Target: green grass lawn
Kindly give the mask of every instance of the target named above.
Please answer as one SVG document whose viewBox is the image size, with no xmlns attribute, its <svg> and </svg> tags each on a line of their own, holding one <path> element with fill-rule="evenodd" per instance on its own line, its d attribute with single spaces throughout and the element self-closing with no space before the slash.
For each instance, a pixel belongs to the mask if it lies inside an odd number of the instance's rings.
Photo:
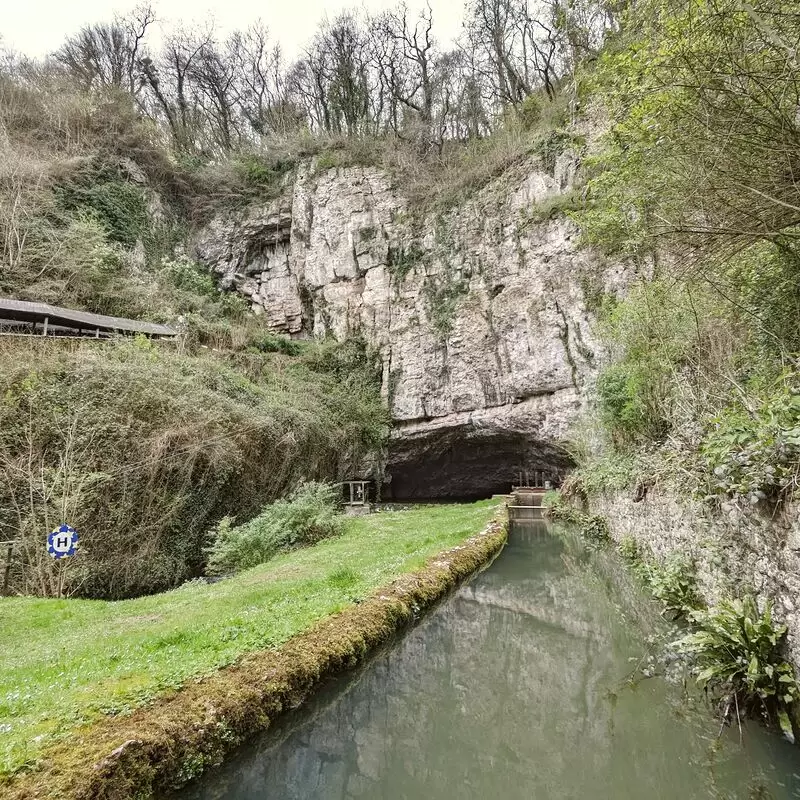
<svg viewBox="0 0 800 800">
<path fill-rule="evenodd" d="M 483 528 L 496 510 L 496 503 L 485 501 L 473 504 L 426 506 L 404 511 L 385 512 L 349 520 L 343 536 L 277 557 L 272 561 L 216 584 L 193 583 L 164 594 L 117 602 L 72 599 L 0 598 L 0 776 L 33 763 L 46 743 L 101 715 L 129 711 L 161 692 L 180 686 L 186 680 L 228 665 L 245 652 L 277 646 L 324 617 L 338 611 L 400 575 L 418 570 L 431 555 L 457 544 Z"/>
</svg>

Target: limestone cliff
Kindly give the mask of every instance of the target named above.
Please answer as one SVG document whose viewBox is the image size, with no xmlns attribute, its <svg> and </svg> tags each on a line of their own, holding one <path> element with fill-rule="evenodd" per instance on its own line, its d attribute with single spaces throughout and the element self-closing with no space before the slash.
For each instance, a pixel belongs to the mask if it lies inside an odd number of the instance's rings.
<svg viewBox="0 0 800 800">
<path fill-rule="evenodd" d="M 365 166 L 318 171 L 312 161 L 300 167 L 280 198 L 213 221 L 196 237 L 197 256 L 219 274 L 222 285 L 244 293 L 273 330 L 297 337 L 331 334 L 339 338 L 359 332 L 382 353 L 384 389 L 395 423 L 386 474 L 397 497 L 466 496 L 507 488 L 519 470 L 562 467 L 566 459 L 556 446 L 580 408 L 601 356 L 592 333 L 591 301 L 602 292 L 619 293 L 630 277 L 620 264 L 607 264 L 579 244 L 576 226 L 563 216 L 547 219 L 541 208 L 569 188 L 575 162 L 564 156 L 550 175 L 532 161 L 518 166 L 446 212 L 421 214 L 412 209 L 385 172 Z"/>
</svg>

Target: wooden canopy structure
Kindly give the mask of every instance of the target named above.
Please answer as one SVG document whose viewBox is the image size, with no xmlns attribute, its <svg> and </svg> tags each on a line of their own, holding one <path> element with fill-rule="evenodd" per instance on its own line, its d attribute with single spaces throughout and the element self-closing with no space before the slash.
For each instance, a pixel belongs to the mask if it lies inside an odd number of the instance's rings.
<svg viewBox="0 0 800 800">
<path fill-rule="evenodd" d="M 129 335 L 142 334 L 149 337 L 170 338 L 177 336 L 177 331 L 169 326 L 148 322 L 73 310 L 54 306 L 48 304 L 0 298 L 0 334 L 72 336 L 82 336 L 98 338 L 106 338 L 116 333 Z"/>
</svg>

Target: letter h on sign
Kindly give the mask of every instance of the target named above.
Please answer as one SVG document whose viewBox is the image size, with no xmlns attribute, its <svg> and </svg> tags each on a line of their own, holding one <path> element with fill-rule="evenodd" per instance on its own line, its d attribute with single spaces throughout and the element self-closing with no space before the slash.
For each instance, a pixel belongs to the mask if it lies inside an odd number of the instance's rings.
<svg viewBox="0 0 800 800">
<path fill-rule="evenodd" d="M 59 559 L 75 555 L 77 543 L 79 537 L 76 531 L 70 525 L 64 524 L 48 535 L 48 551 L 54 558 Z"/>
</svg>

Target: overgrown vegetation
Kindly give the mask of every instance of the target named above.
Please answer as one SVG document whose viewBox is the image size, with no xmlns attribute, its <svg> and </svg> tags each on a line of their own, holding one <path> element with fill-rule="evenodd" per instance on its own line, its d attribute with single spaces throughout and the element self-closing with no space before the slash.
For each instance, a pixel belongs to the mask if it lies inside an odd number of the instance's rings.
<svg viewBox="0 0 800 800">
<path fill-rule="evenodd" d="M 222 516 L 233 514 L 243 520 L 305 479 L 337 479 L 369 453 L 379 452 L 387 429 L 388 417 L 379 395 L 380 373 L 362 341 L 307 343 L 300 355 L 233 352 L 211 356 L 181 355 L 143 340 L 71 347 L 52 341 L 22 343 L 9 339 L 0 350 L 0 502 L 5 524 L 17 540 L 11 579 L 12 590 L 49 596 L 58 591 L 64 572 L 66 593 L 119 598 L 166 588 L 198 574 L 204 563 L 205 534 Z M 82 535 L 79 555 L 67 563 L 54 563 L 41 546 L 42 535 L 66 520 Z"/>
<path fill-rule="evenodd" d="M 101 344 L 4 338 L 0 353 L 0 538 L 15 540 L 9 591 L 49 596 L 60 593 L 116 598 L 165 589 L 201 573 L 207 560 L 205 535 L 223 516 L 233 514 L 243 522 L 303 480 L 336 480 L 366 456 L 380 453 L 389 422 L 380 397 L 380 368 L 362 341 L 297 342 L 268 331 L 241 296 L 220 291 L 213 276 L 189 255 L 187 240 L 194 224 L 213 210 L 273 196 L 295 162 L 281 150 L 264 154 L 244 148 L 220 160 L 198 151 L 169 151 L 158 127 L 142 115 L 126 86 L 84 86 L 70 70 L 8 59 L 0 70 L 0 295 L 171 324 L 181 332 L 175 345 L 154 345 L 142 340 Z M 81 533 L 79 555 L 68 562 L 53 562 L 41 547 L 42 536 L 66 519 Z"/>
<path fill-rule="evenodd" d="M 724 719 L 737 718 L 744 713 L 759 716 L 769 723 L 777 722 L 787 737 L 795 741 L 790 714 L 800 694 L 792 666 L 783 657 L 781 647 L 787 628 L 772 621 L 772 604 L 768 601 L 761 612 L 751 594 L 739 599 L 721 602 L 718 606 L 707 611 L 693 611 L 690 617 L 699 630 L 683 637 L 677 644 L 682 651 L 692 656 L 698 683 L 709 691 L 719 703 Z"/>
<path fill-rule="evenodd" d="M 759 2 L 744 5 L 728 0 L 703 4 L 646 2 L 628 10 L 587 82 L 595 96 L 603 99 L 613 123 L 602 150 L 591 160 L 586 209 L 575 214 L 588 241 L 640 264 L 647 279 L 619 303 L 601 305 L 603 335 L 615 353 L 614 363 L 603 371 L 597 385 L 597 416 L 605 433 L 586 448 L 586 461 L 609 461 L 618 456 L 645 459 L 648 471 L 719 506 L 746 510 L 792 497 L 800 458 L 797 440 L 797 355 L 800 348 L 800 327 L 797 314 L 799 194 L 792 176 L 800 142 L 800 123 L 796 114 L 800 77 L 792 52 L 799 35 L 798 18 L 786 4 Z M 609 487 L 620 488 L 609 474 Z"/>
<path fill-rule="evenodd" d="M 442 212 L 513 165 L 538 157 L 550 169 L 561 147 L 580 145 L 566 133 L 576 86 L 558 79 L 599 48 L 608 20 L 592 5 L 574 13 L 543 5 L 541 15 L 553 24 L 539 29 L 518 8 L 490 23 L 490 4 L 467 9 L 470 61 L 462 48 L 444 51 L 434 37 L 430 8 L 416 18 L 399 8 L 369 17 L 348 12 L 322 24 L 300 63 L 285 65 L 260 24 L 222 39 L 214 31 L 172 30 L 155 49 L 148 41 L 155 15 L 146 5 L 110 22 L 85 26 L 49 57 L 36 62 L 4 50 L 0 62 L 0 295 L 170 324 L 181 330 L 175 351 L 138 342 L 96 346 L 9 341 L 0 348 L 0 510 L 7 535 L 16 540 L 10 583 L 13 592 L 119 597 L 171 587 L 205 567 L 204 533 L 232 512 L 241 523 L 303 480 L 333 480 L 382 447 L 388 418 L 381 406 L 375 359 L 360 343 L 302 343 L 268 331 L 239 295 L 219 291 L 215 277 L 191 257 L 190 242 L 196 227 L 214 215 L 279 197 L 303 160 L 311 160 L 312 175 L 334 167 L 377 164 L 395 178 L 413 213 Z M 468 282 L 446 273 L 430 282 L 427 299 L 437 331 L 446 336 Z M 78 558 L 55 564 L 40 553 L 40 536 L 66 519 L 82 533 Z M 423 258 L 420 246 L 398 244 L 389 252 L 389 267 L 398 281 Z"/>
<path fill-rule="evenodd" d="M 579 466 L 569 473 L 562 486 L 564 496 L 585 499 L 594 494 L 608 490 L 612 491 L 626 489 L 634 485 L 644 470 L 643 459 L 637 455 L 608 452 L 586 453 L 579 457 L 580 461 Z"/>
<path fill-rule="evenodd" d="M 452 330 L 455 319 L 458 302 L 469 292 L 469 282 L 461 277 L 453 275 L 447 268 L 440 274 L 428 277 L 424 286 L 424 291 L 429 317 L 434 328 L 441 337 L 446 337 Z"/>
<path fill-rule="evenodd" d="M 740 599 L 722 599 L 714 607 L 706 609 L 697 589 L 694 565 L 687 557 L 675 553 L 662 561 L 644 551 L 633 537 L 625 537 L 618 543 L 618 552 L 645 583 L 666 614 L 687 619 L 693 629 L 672 645 L 686 660 L 700 687 L 704 689 L 726 722 L 749 716 L 760 718 L 767 724 L 778 724 L 785 735 L 794 742 L 792 718 L 795 703 L 800 694 L 793 667 L 783 656 L 787 627 L 773 621 L 771 601 L 767 600 L 761 611 L 753 594 L 746 594 Z"/>
<path fill-rule="evenodd" d="M 501 546 L 505 536 L 485 537 L 472 549 L 463 547 L 464 541 L 484 528 L 496 512 L 496 504 L 483 502 L 469 505 L 440 505 L 346 520 L 343 535 L 276 557 L 266 564 L 212 585 L 197 581 L 167 593 L 118 602 L 3 597 L 0 606 L 0 728 L 0 787 L 14 774 L 38 765 L 42 754 L 82 727 L 82 746 L 72 749 L 60 777 L 48 776 L 45 793 L 51 795 L 85 767 L 87 774 L 103 778 L 94 766 L 110 752 L 101 734 L 90 755 L 86 750 L 86 724 L 137 725 L 126 716 L 155 697 L 183 686 L 194 676 L 205 676 L 203 685 L 191 684 L 183 692 L 200 689 L 203 724 L 194 725 L 194 712 L 173 702 L 149 705 L 153 716 L 141 729 L 164 738 L 164 721 L 175 711 L 180 725 L 167 747 L 181 752 L 181 744 L 203 730 L 212 738 L 225 723 L 241 738 L 276 713 L 275 706 L 253 709 L 253 690 L 275 691 L 275 680 L 263 679 L 281 664 L 279 646 L 331 616 L 331 640 L 344 649 L 339 658 L 315 651 L 312 636 L 286 657 L 295 677 L 286 693 L 292 697 L 334 668 L 341 669 L 364 655 L 366 644 L 383 640 L 367 636 L 376 613 L 369 595 L 399 578 L 423 568 L 431 557 L 458 545 L 463 563 L 456 575 L 440 566 L 428 567 L 429 574 L 415 577 L 403 592 L 409 605 L 430 603 L 451 587 L 456 576 L 466 576 Z M 384 596 L 377 604 L 383 639 L 393 634 L 400 610 Z M 147 772 L 135 785 L 140 792 L 152 781 L 153 764 L 145 758 Z M 249 674 L 244 653 L 267 651 Z M 211 701 L 220 717 L 209 724 L 209 705 Z M 216 671 L 237 661 L 234 675 Z M 347 608 L 362 603 L 346 624 Z M 100 789 L 86 790 L 88 796 L 101 796 Z"/>
<path fill-rule="evenodd" d="M 548 519 L 565 522 L 576 526 L 584 537 L 595 544 L 607 543 L 610 539 L 610 534 L 607 520 L 601 515 L 595 515 L 584 512 L 571 503 L 559 492 L 553 491 L 546 494 L 543 501 L 545 509 L 545 515 Z"/>
<path fill-rule="evenodd" d="M 644 582 L 654 597 L 662 605 L 662 612 L 675 618 L 689 616 L 704 605 L 698 591 L 694 565 L 688 557 L 680 554 L 674 554 L 660 561 L 640 547 L 635 539 L 628 537 L 622 539 L 617 546 L 621 556 Z"/>
</svg>

